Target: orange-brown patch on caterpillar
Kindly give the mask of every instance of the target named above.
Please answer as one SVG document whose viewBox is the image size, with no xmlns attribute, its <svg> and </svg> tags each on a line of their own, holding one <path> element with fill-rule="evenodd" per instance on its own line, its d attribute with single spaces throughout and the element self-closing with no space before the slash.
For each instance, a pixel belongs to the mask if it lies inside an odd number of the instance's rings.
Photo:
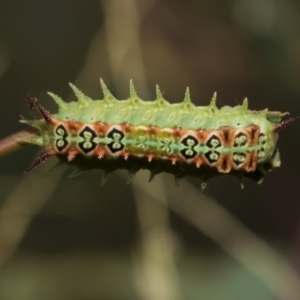
<svg viewBox="0 0 300 300">
<path fill-rule="evenodd" d="M 131 124 L 126 123 L 124 124 L 122 124 L 121 127 L 123 132 L 128 133 L 132 131 L 134 127 L 134 126 L 129 125 Z"/>
<path fill-rule="evenodd" d="M 229 136 L 232 130 L 232 128 L 228 126 L 223 126 L 219 128 L 220 135 L 223 142 L 224 143 L 222 143 L 224 147 L 226 147 L 230 146 L 231 141 L 232 137 Z"/>
<path fill-rule="evenodd" d="M 256 170 L 258 159 L 258 155 L 256 151 L 253 151 L 250 155 L 246 157 L 246 159 L 244 168 L 246 171 L 247 172 L 254 172 Z"/>
<path fill-rule="evenodd" d="M 59 125 L 62 125 L 70 136 L 77 136 L 84 128 L 89 127 L 93 130 L 94 125 L 92 124 L 87 124 L 78 122 L 74 120 L 70 120 L 66 121 L 59 121 Z"/>
<path fill-rule="evenodd" d="M 202 156 L 200 156 L 196 157 L 193 161 L 193 162 L 196 166 L 198 168 L 202 167 L 201 166 L 204 162 L 204 160 Z"/>
<path fill-rule="evenodd" d="M 64 127 L 71 133 L 73 134 L 79 132 L 82 127 L 82 124 L 78 122 L 73 119 L 70 120 L 66 122 L 62 122 L 66 125 Z"/>
<path fill-rule="evenodd" d="M 109 127 L 106 123 L 102 122 L 98 122 L 93 125 L 94 126 L 94 130 L 97 135 L 98 136 L 102 138 L 103 136 L 104 138 L 107 132 Z"/>
<path fill-rule="evenodd" d="M 54 118 L 52 115 L 51 121 L 50 125 L 49 123 L 50 128 L 55 128 L 56 127 L 61 123 L 65 124 L 64 123 L 64 121 L 59 121 L 61 120 Z"/>
<path fill-rule="evenodd" d="M 176 164 L 179 160 L 177 156 L 172 156 L 170 157 L 169 158 L 170 162 L 171 160 L 172 165 L 176 165 Z"/>
<path fill-rule="evenodd" d="M 225 173 L 225 174 L 230 172 L 232 168 L 232 154 L 228 154 L 222 153 L 220 156 L 220 157 L 216 163 L 215 162 L 215 167 L 217 168 L 220 173 Z"/>
<path fill-rule="evenodd" d="M 108 151 L 104 145 L 98 145 L 94 151 L 94 154 L 99 160 L 104 158 L 104 157 L 108 155 Z"/>
<path fill-rule="evenodd" d="M 176 139 L 178 139 L 182 137 L 183 131 L 181 127 L 174 127 L 173 130 L 173 134 Z"/>
<path fill-rule="evenodd" d="M 69 162 L 73 160 L 77 155 L 81 153 L 78 149 L 78 148 L 74 146 L 70 146 L 68 150 L 69 151 L 64 151 L 68 153 L 67 158 L 67 159 Z"/>
<path fill-rule="evenodd" d="M 120 153 L 120 157 L 121 156 L 127 161 L 130 155 L 131 154 L 127 151 L 122 151 L 122 153 Z"/>
<path fill-rule="evenodd" d="M 203 129 L 200 129 L 195 132 L 197 137 L 197 140 L 198 138 L 200 144 L 204 144 L 204 140 L 205 132 L 207 132 Z"/>
<path fill-rule="evenodd" d="M 252 124 L 254 125 L 250 125 L 252 126 L 247 127 L 247 131 L 248 129 L 251 137 L 251 142 L 250 146 L 254 146 L 258 144 L 258 142 L 260 134 L 260 130 L 259 126 Z"/>
<path fill-rule="evenodd" d="M 153 160 L 154 156 L 153 154 L 150 154 L 146 155 L 146 156 L 149 163 Z"/>
<path fill-rule="evenodd" d="M 148 129 L 149 134 L 154 135 L 158 133 L 160 130 L 161 132 L 161 129 L 153 125 L 151 125 L 147 127 Z"/>
</svg>

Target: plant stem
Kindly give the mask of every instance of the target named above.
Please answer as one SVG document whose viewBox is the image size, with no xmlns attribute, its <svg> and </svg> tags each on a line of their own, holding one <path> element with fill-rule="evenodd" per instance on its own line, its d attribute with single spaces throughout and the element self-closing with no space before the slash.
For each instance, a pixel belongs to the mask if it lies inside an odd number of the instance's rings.
<svg viewBox="0 0 300 300">
<path fill-rule="evenodd" d="M 36 128 L 30 127 L 29 127 L 25 129 L 17 132 L 4 138 L 0 140 L 0 157 L 21 149 L 31 144 L 30 141 L 35 138 L 39 136 L 39 132 Z"/>
</svg>

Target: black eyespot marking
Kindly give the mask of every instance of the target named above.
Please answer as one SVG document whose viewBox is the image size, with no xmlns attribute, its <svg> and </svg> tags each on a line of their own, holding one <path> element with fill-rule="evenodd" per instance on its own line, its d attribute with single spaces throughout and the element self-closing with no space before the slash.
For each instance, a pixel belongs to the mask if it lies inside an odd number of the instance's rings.
<svg viewBox="0 0 300 300">
<path fill-rule="evenodd" d="M 239 147 L 246 146 L 247 142 L 247 136 L 243 133 L 241 132 L 239 133 L 235 136 L 234 146 L 233 144 L 234 147 Z"/>
<path fill-rule="evenodd" d="M 96 133 L 89 127 L 85 127 L 79 134 L 80 137 L 81 135 L 81 137 L 86 139 L 87 138 L 93 139 L 97 137 Z"/>
<path fill-rule="evenodd" d="M 67 136 L 67 132 L 65 128 L 61 123 L 57 128 L 56 127 L 55 133 L 60 136 L 65 137 Z"/>
<path fill-rule="evenodd" d="M 189 147 L 194 147 L 199 144 L 198 140 L 193 136 L 191 135 L 186 136 L 184 139 L 182 139 L 181 143 L 186 146 Z"/>
<path fill-rule="evenodd" d="M 238 166 L 244 163 L 246 158 L 246 155 L 243 153 L 236 152 L 234 153 L 233 154 L 233 160 L 236 166 Z"/>
<path fill-rule="evenodd" d="M 57 140 L 56 141 L 56 146 L 57 150 L 61 152 L 62 151 L 67 147 L 68 143 L 65 139 L 59 139 Z"/>
<path fill-rule="evenodd" d="M 191 149 L 184 149 L 180 151 L 181 155 L 186 159 L 191 159 L 195 157 L 196 157 L 197 153 L 195 150 Z"/>
<path fill-rule="evenodd" d="M 219 137 L 215 136 L 217 135 L 212 135 L 206 143 L 206 147 L 207 146 L 211 148 L 216 148 L 222 145 L 221 144 Z"/>
<path fill-rule="evenodd" d="M 205 156 L 207 160 L 210 164 L 216 163 L 220 157 L 220 153 L 216 151 L 209 151 L 205 153 Z"/>
<path fill-rule="evenodd" d="M 182 156 L 186 159 L 191 159 L 197 156 L 197 152 L 195 149 L 195 148 L 199 143 L 199 142 L 194 136 L 188 135 L 190 136 L 186 136 L 183 140 L 182 138 L 181 144 L 182 144 L 187 147 L 183 149 L 180 152 Z"/>
<path fill-rule="evenodd" d="M 115 128 L 114 127 L 107 135 L 107 137 L 112 139 L 112 141 L 106 146 L 109 148 L 110 152 L 115 153 L 121 151 L 125 148 L 125 145 L 121 142 L 125 135 L 123 132 Z"/>
<path fill-rule="evenodd" d="M 97 145 L 94 140 L 97 136 L 95 132 L 90 128 L 89 127 L 85 127 L 80 133 L 79 136 L 83 138 L 84 140 L 81 142 L 77 144 L 84 153 L 88 153 L 95 149 Z"/>
<path fill-rule="evenodd" d="M 122 131 L 115 128 L 113 128 L 107 135 L 108 139 L 109 138 L 115 139 L 115 134 L 121 135 L 120 136 L 120 138 L 117 138 L 121 140 L 125 137 L 125 135 Z"/>
<path fill-rule="evenodd" d="M 58 138 L 57 138 L 55 143 L 57 150 L 61 152 L 62 151 L 67 147 L 68 143 L 67 139 L 66 139 L 68 135 L 67 131 L 63 125 L 61 124 L 56 128 L 55 132 L 57 136 L 58 134 Z"/>
</svg>

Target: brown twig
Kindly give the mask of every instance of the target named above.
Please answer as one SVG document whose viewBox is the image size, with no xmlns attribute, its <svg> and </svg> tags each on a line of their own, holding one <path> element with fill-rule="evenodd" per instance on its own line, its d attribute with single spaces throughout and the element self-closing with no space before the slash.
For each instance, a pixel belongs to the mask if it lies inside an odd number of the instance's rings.
<svg viewBox="0 0 300 300">
<path fill-rule="evenodd" d="M 31 140 L 39 136 L 39 132 L 36 128 L 30 127 L 29 127 L 25 129 L 8 136 L 0 140 L 0 157 L 11 153 L 21 149 L 31 144 L 30 141 Z"/>
</svg>

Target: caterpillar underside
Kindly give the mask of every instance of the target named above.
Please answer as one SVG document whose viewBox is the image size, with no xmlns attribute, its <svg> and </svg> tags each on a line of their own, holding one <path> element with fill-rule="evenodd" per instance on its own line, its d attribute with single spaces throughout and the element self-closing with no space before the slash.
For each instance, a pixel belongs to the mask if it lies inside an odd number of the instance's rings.
<svg viewBox="0 0 300 300">
<path fill-rule="evenodd" d="M 257 111 L 248 110 L 248 99 L 244 100 L 242 105 L 233 107 L 225 106 L 219 109 L 216 105 L 216 93 L 208 106 L 195 106 L 191 101 L 188 88 L 182 103 L 171 104 L 163 98 L 162 94 L 157 85 L 155 101 L 144 101 L 139 98 L 131 81 L 130 84 L 130 97 L 126 100 L 118 100 L 111 94 L 101 79 L 101 84 L 104 95 L 103 100 L 93 100 L 86 96 L 74 85 L 70 85 L 79 101 L 67 103 L 56 95 L 49 93 L 59 107 L 58 113 L 52 115 L 32 97 L 27 97 L 30 106 L 36 108 L 43 118 L 39 120 L 21 120 L 21 122 L 28 124 L 38 129 L 40 133 L 39 137 L 32 139 L 30 143 L 39 145 L 44 148 L 41 154 L 25 172 L 29 172 L 50 157 L 56 155 L 61 162 L 76 166 L 77 170 L 74 174 L 94 168 L 104 169 L 104 182 L 110 172 L 119 169 L 127 169 L 130 177 L 141 169 L 149 169 L 151 180 L 157 173 L 166 172 L 174 174 L 176 180 L 186 176 L 193 176 L 201 178 L 203 188 L 208 180 L 213 176 L 228 175 L 235 175 L 240 179 L 247 176 L 260 184 L 266 172 L 280 165 L 279 151 L 276 147 L 278 132 L 292 122 L 294 118 L 282 120 L 289 113 L 273 112 L 267 110 Z"/>
</svg>

